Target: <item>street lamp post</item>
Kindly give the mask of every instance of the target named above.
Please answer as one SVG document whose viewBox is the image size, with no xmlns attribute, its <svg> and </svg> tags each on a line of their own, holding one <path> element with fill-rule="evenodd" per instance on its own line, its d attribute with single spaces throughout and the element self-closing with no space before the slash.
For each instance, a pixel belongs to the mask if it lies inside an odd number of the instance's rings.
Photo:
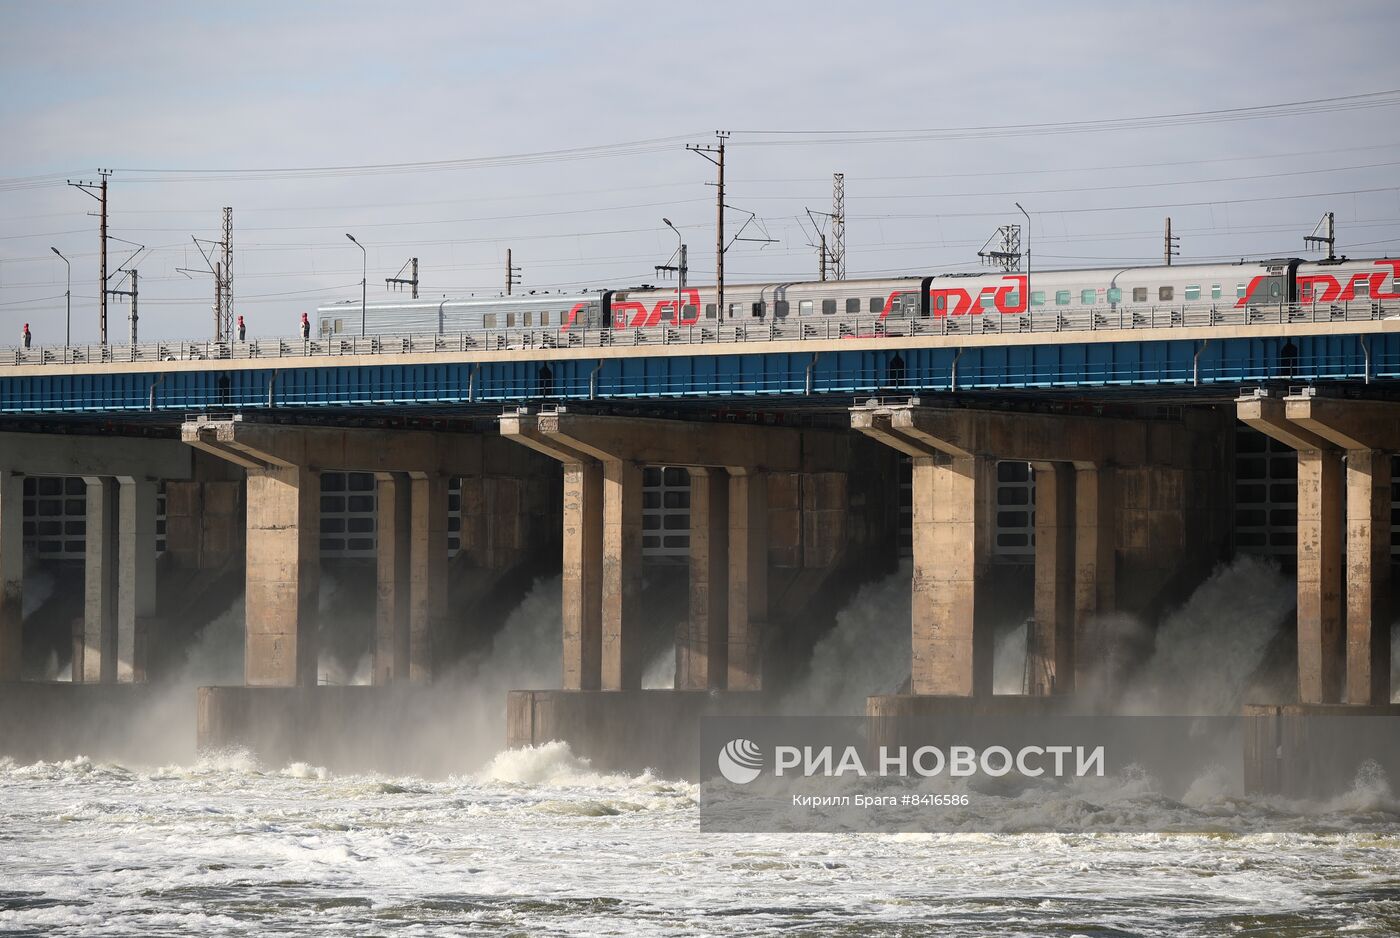
<svg viewBox="0 0 1400 938">
<path fill-rule="evenodd" d="M 1030 217 L 1026 211 L 1019 202 L 1014 202 L 1016 206 L 1026 218 L 1025 254 L 1026 262 L 1026 311 L 1028 315 L 1032 312 L 1031 287 L 1031 246 Z"/>
<path fill-rule="evenodd" d="M 366 300 L 367 286 L 367 253 L 365 248 L 351 233 L 346 233 L 346 237 L 362 250 L 362 309 L 361 336 L 365 338 L 366 332 L 366 308 L 367 304 Z"/>
<path fill-rule="evenodd" d="M 677 271 L 677 290 L 675 312 L 675 324 L 679 329 L 683 318 L 683 297 L 685 269 L 684 263 L 685 255 L 685 246 L 681 234 L 669 218 L 662 217 L 663 222 L 678 236 Z"/>
<path fill-rule="evenodd" d="M 51 251 L 64 261 L 67 269 L 67 288 L 65 293 L 66 305 L 66 314 L 65 347 L 71 346 L 71 264 L 67 258 L 55 247 L 51 247 Z"/>
</svg>

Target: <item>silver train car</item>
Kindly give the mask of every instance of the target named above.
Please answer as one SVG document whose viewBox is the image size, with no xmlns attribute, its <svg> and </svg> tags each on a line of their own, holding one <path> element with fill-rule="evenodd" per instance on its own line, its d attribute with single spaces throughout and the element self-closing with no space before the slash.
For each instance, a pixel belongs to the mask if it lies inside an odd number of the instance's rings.
<svg viewBox="0 0 1400 938">
<path fill-rule="evenodd" d="M 978 315 L 1129 310 L 1189 306 L 1232 308 L 1296 305 L 1330 305 L 1400 299 L 1400 258 L 1324 260 L 1279 259 L 1235 263 L 1011 272 L 984 272 L 822 282 L 790 282 L 726 285 L 722 310 L 714 286 L 686 287 L 677 302 L 677 290 L 650 286 L 576 293 L 531 293 L 510 296 L 379 301 L 365 305 L 364 332 L 371 335 L 530 331 L 634 330 L 789 321 L 847 323 Z M 361 334 L 361 303 L 356 299 L 318 307 L 315 332 L 324 338 Z"/>
</svg>

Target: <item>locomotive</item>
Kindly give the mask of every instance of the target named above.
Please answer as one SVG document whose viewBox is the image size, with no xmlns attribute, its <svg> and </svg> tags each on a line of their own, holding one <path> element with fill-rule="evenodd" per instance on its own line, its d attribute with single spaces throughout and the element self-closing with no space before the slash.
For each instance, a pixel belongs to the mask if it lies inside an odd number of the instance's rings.
<svg viewBox="0 0 1400 938">
<path fill-rule="evenodd" d="M 496 297 L 374 302 L 363 307 L 364 331 L 371 335 L 488 332 L 643 330 L 790 321 L 842 323 L 1049 312 L 1069 313 L 1193 306 L 1229 307 L 1326 306 L 1400 299 L 1400 258 L 1342 259 L 1319 261 L 1290 258 L 1217 264 L 952 274 L 814 282 L 790 282 L 726 285 L 721 309 L 713 286 L 688 287 L 678 290 L 649 286 L 568 293 L 535 293 Z M 318 335 L 327 338 L 360 334 L 361 302 L 349 299 L 317 308 Z"/>
</svg>

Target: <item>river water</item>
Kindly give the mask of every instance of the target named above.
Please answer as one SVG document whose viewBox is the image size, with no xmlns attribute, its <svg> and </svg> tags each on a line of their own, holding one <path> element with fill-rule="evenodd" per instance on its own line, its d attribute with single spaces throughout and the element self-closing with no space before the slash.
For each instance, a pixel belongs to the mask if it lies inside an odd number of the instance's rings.
<svg viewBox="0 0 1400 938">
<path fill-rule="evenodd" d="M 1200 836 L 1192 835 L 719 835 L 699 833 L 696 787 L 681 781 L 596 774 L 557 743 L 537 750 L 503 753 L 477 774 L 441 780 L 336 775 L 314 766 L 261 767 L 245 752 L 209 755 L 191 765 L 140 769 L 83 760 L 26 765 L 0 764 L 0 934 L 153 934 L 849 935 L 1400 935 L 1400 810 L 1386 792 L 1354 806 L 1359 815 L 1389 817 L 1388 834 Z"/>
</svg>

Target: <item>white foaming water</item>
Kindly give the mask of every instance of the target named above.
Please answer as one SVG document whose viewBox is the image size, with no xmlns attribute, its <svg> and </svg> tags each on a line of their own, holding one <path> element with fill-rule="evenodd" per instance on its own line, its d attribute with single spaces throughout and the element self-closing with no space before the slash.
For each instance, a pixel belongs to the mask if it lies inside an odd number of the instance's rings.
<svg viewBox="0 0 1400 938">
<path fill-rule="evenodd" d="M 1237 714 L 1248 690 L 1248 680 L 1259 666 L 1281 620 L 1295 602 L 1295 586 L 1272 561 L 1244 555 L 1228 565 L 1220 566 L 1193 594 L 1184 606 L 1167 616 L 1157 632 L 1153 654 L 1144 667 L 1132 677 L 1131 688 L 1122 701 L 1122 710 L 1132 713 Z"/>
<path fill-rule="evenodd" d="M 644 670 L 642 681 L 642 689 L 670 689 L 675 687 L 676 665 L 676 655 L 674 650 L 670 648 L 664 648 L 655 655 Z"/>
<path fill-rule="evenodd" d="M 25 575 L 23 584 L 22 617 L 26 618 L 43 606 L 53 594 L 56 586 L 56 578 L 46 570 L 39 569 Z"/>
<path fill-rule="evenodd" d="M 1396 833 L 1306 835 L 700 834 L 694 786 L 653 777 L 599 774 L 560 743 L 499 755 L 477 774 L 444 780 L 334 774 L 309 764 L 263 767 L 239 750 L 207 755 L 196 764 L 143 771 L 82 758 L 23 766 L 0 759 L 0 813 L 5 837 L 4 882 L 0 886 L 0 932 L 87 934 L 384 934 L 715 935 L 791 934 L 1090 935 L 1393 934 L 1400 925 L 1400 902 L 1393 885 L 1400 844 Z M 1202 781 L 1191 808 L 1162 802 L 1146 777 L 1096 780 L 1012 809 L 1029 818 L 1172 816 L 1212 810 L 1220 795 Z M 1325 809 L 1341 820 L 1398 810 L 1382 781 L 1359 777 L 1356 790 Z"/>
<path fill-rule="evenodd" d="M 790 693 L 782 705 L 786 712 L 797 714 L 864 714 L 868 695 L 897 692 L 911 673 L 910 591 L 911 565 L 904 561 L 897 572 L 881 580 L 861 586 L 850 603 L 837 614 L 835 627 L 814 646 L 807 679 Z"/>
</svg>

